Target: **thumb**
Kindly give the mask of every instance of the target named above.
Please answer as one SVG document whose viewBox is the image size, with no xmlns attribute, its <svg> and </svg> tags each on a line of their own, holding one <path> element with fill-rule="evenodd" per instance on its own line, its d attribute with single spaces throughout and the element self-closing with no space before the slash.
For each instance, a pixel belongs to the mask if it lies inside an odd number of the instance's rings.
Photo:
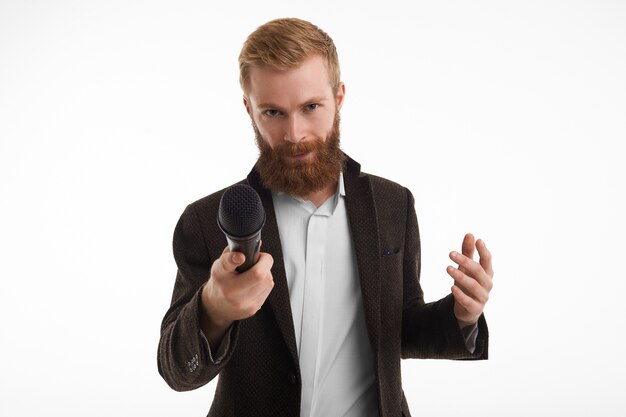
<svg viewBox="0 0 626 417">
<path fill-rule="evenodd" d="M 222 265 L 225 272 L 233 272 L 237 267 L 245 262 L 245 255 L 241 252 L 231 252 L 227 246 L 222 255 Z"/>
</svg>

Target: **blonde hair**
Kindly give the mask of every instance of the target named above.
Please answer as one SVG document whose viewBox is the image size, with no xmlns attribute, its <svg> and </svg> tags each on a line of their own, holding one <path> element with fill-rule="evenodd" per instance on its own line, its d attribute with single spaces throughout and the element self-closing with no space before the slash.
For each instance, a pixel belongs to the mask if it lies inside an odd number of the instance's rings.
<svg viewBox="0 0 626 417">
<path fill-rule="evenodd" d="M 309 57 L 316 55 L 320 55 L 326 59 L 331 86 L 335 95 L 340 81 L 340 71 L 337 52 L 333 41 L 328 34 L 308 21 L 295 18 L 282 18 L 267 22 L 250 34 L 244 43 L 239 56 L 240 78 L 240 85 L 246 95 L 250 86 L 249 74 L 252 67 L 267 67 L 278 70 L 288 70 L 296 67 Z"/>
</svg>

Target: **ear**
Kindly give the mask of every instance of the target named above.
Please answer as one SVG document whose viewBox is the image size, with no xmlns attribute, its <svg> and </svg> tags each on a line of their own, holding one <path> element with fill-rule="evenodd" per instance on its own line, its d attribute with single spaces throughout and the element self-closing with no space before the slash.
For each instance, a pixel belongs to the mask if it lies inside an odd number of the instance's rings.
<svg viewBox="0 0 626 417">
<path fill-rule="evenodd" d="M 243 98 L 243 103 L 245 107 L 248 114 L 252 117 L 252 111 L 250 102 L 248 98 L 244 95 Z"/>
<path fill-rule="evenodd" d="M 343 104 L 345 96 L 345 84 L 342 82 L 340 82 L 337 88 L 337 93 L 335 98 L 336 100 L 336 106 L 338 112 L 341 108 Z"/>
</svg>

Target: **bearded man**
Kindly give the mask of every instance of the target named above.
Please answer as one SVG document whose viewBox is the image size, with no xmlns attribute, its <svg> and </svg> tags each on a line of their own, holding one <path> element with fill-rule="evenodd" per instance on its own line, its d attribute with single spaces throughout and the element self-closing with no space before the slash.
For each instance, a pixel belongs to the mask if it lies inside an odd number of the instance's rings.
<svg viewBox="0 0 626 417">
<path fill-rule="evenodd" d="M 171 306 L 163 318 L 158 354 L 159 372 L 173 389 L 183 391 L 200 387 L 220 375 L 208 416 L 285 416 L 328 417 L 407 416 L 411 415 L 403 392 L 400 361 L 407 358 L 487 359 L 488 331 L 483 312 L 492 284 L 491 256 L 484 242 L 467 233 L 463 240 L 461 253 L 451 252 L 451 259 L 459 265 L 446 270 L 455 281 L 450 295 L 436 302 L 425 303 L 420 284 L 420 241 L 412 193 L 406 188 L 388 180 L 362 172 L 359 165 L 340 150 L 340 112 L 345 96 L 335 45 L 326 33 L 309 22 L 294 18 L 269 21 L 253 32 L 244 43 L 239 59 L 243 102 L 253 126 L 260 155 L 254 168 L 243 182 L 258 192 L 266 213 L 262 247 L 257 263 L 243 273 L 235 269 L 246 260 L 242 253 L 230 251 L 216 220 L 223 189 L 187 206 L 174 230 L 173 249 L 178 269 Z M 472 260 L 476 248 L 480 261 Z"/>
</svg>

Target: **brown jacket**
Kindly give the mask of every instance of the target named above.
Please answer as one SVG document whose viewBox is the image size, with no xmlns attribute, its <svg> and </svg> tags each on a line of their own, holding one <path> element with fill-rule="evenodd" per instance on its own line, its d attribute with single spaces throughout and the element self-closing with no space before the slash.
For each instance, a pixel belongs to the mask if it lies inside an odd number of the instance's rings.
<svg viewBox="0 0 626 417">
<path fill-rule="evenodd" d="M 206 345 L 202 342 L 199 324 L 200 295 L 202 286 L 208 279 L 212 262 L 219 257 L 227 243 L 217 224 L 217 212 L 222 190 L 190 204 L 183 213 L 174 231 L 173 250 L 178 269 L 171 305 L 162 322 L 158 356 L 159 373 L 173 389 L 181 391 L 190 390 L 203 386 L 220 374 L 209 416 L 276 416 L 299 417 L 301 384 L 290 302 L 277 224 L 270 191 L 262 186 L 258 172 L 253 168 L 246 182 L 258 191 L 268 217 L 262 232 L 263 250 L 271 254 L 275 260 L 272 270 L 275 285 L 264 305 L 253 317 L 235 323 L 231 334 L 230 345 L 223 359 L 217 365 L 210 362 Z M 484 316 L 479 319 L 479 334 L 474 355 L 468 352 L 453 313 L 453 299 L 450 295 L 436 302 L 425 304 L 419 282 L 420 268 L 420 242 L 413 197 L 408 189 L 385 179 L 360 172 L 359 164 L 349 158 L 344 173 L 347 211 L 356 254 L 369 339 L 374 353 L 380 416 L 410 416 L 401 382 L 400 358 L 486 359 L 488 352 L 488 331 Z"/>
</svg>

